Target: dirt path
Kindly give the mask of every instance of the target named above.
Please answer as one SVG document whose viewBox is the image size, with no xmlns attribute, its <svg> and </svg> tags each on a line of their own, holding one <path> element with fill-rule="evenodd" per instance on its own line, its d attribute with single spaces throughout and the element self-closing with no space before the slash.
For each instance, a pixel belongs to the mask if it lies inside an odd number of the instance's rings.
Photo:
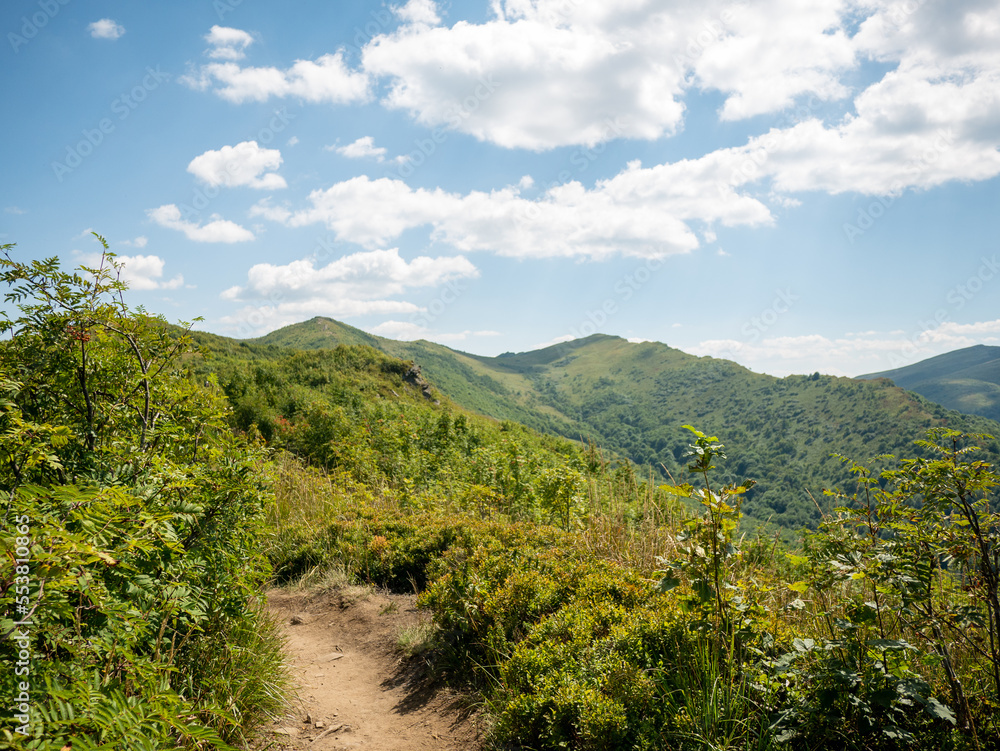
<svg viewBox="0 0 1000 751">
<path fill-rule="evenodd" d="M 356 587 L 318 593 L 296 593 L 277 590 L 268 593 L 269 606 L 285 626 L 291 667 L 300 695 L 290 714 L 271 729 L 276 748 L 327 751 L 338 749 L 360 749 L 376 751 L 473 751 L 479 747 L 477 722 L 455 694 L 427 686 L 419 661 L 403 659 L 396 646 L 402 629 L 417 626 L 425 617 L 416 610 L 413 596 L 373 593 Z"/>
</svg>

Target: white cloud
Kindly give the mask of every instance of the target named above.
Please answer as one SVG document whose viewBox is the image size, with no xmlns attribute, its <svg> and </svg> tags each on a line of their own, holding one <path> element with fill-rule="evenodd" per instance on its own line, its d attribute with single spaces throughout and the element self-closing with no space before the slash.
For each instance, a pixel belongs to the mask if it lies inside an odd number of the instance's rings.
<svg viewBox="0 0 1000 751">
<path fill-rule="evenodd" d="M 737 340 L 706 340 L 686 349 L 695 354 L 734 360 L 754 369 L 781 376 L 793 373 L 810 373 L 818 370 L 823 373 L 853 377 L 865 373 L 894 369 L 940 354 L 978 344 L 1000 344 L 1000 319 L 966 324 L 946 321 L 936 328 L 921 330 L 908 334 L 902 331 L 880 332 L 876 331 L 850 332 L 834 338 L 816 334 L 764 338 L 753 343 Z"/>
<path fill-rule="evenodd" d="M 147 210 L 147 216 L 156 223 L 163 227 L 183 232 L 188 239 L 195 242 L 226 243 L 244 242 L 255 239 L 253 233 L 232 221 L 220 219 L 217 215 L 213 215 L 207 224 L 201 225 L 182 219 L 181 210 L 174 204 L 167 204 L 154 209 Z"/>
<path fill-rule="evenodd" d="M 658 257 L 694 250 L 699 244 L 687 221 L 720 222 L 726 226 L 767 224 L 772 220 L 766 206 L 723 185 L 729 157 L 720 152 L 717 156 L 644 169 L 636 161 L 611 180 L 600 181 L 589 191 L 576 181 L 551 188 L 536 200 L 523 199 L 517 186 L 486 192 L 474 191 L 463 195 L 421 188 L 413 189 L 398 179 L 357 177 L 309 194 L 310 208 L 295 212 L 259 202 L 250 212 L 294 227 L 321 222 L 334 231 L 339 239 L 372 248 L 388 243 L 408 229 L 429 225 L 432 239 L 445 241 L 463 252 L 490 251 L 513 257 L 587 257 L 597 259 L 619 254 L 644 257 Z"/>
<path fill-rule="evenodd" d="M 843 0 L 803 3 L 796 0 L 757 0 L 752 4 L 732 5 L 717 11 L 718 15 L 708 19 L 695 37 L 695 46 L 690 57 L 697 86 L 707 90 L 714 89 L 728 95 L 719 113 L 722 120 L 737 120 L 783 110 L 793 105 L 797 97 L 807 95 L 820 100 L 842 99 L 851 92 L 839 77 L 856 66 L 856 53 L 851 39 L 844 29 L 844 16 L 853 10 L 852 3 Z"/>
<path fill-rule="evenodd" d="M 908 188 L 926 189 L 954 180 L 986 180 L 1000 174 L 1000 51 L 1000 8 L 994 4 L 924 0 L 915 3 L 885 2 L 831 5 L 844 16 L 860 12 L 865 17 L 851 43 L 858 54 L 891 66 L 888 73 L 855 95 L 852 112 L 829 125 L 815 116 L 815 107 L 807 103 L 802 109 L 802 121 L 750 140 L 744 152 L 759 166 L 733 179 L 736 185 L 769 176 L 776 192 L 820 190 L 830 193 L 855 192 L 874 195 L 895 195 Z M 815 87 L 804 92 L 823 98 L 826 88 Z M 757 64 L 745 59 L 747 74 L 757 74 Z M 839 33 L 833 31 L 826 43 L 839 46 Z M 818 4 L 804 5 L 808 12 L 823 13 Z M 812 60 L 813 56 L 802 53 L 789 59 Z M 775 195 L 776 202 L 789 206 L 788 200 Z"/>
<path fill-rule="evenodd" d="M 283 160 L 279 150 L 262 148 L 254 141 L 246 141 L 233 146 L 225 146 L 218 150 L 210 150 L 193 159 L 186 169 L 207 184 L 213 186 L 246 186 L 258 189 L 279 189 L 287 187 L 285 180 L 273 171 L 279 168 Z"/>
<path fill-rule="evenodd" d="M 540 150 L 570 144 L 592 145 L 618 137 L 652 139 L 676 133 L 682 124 L 685 94 L 692 86 L 724 92 L 723 119 L 739 119 L 787 108 L 801 94 L 823 99 L 844 98 L 850 91 L 838 78 L 856 66 L 856 53 L 844 28 L 849 4 L 843 0 L 803 3 L 792 0 L 764 0 L 750 4 L 710 0 L 696 5 L 665 0 L 632 0 L 614 7 L 600 1 L 567 3 L 563 0 L 493 0 L 494 19 L 478 24 L 460 22 L 448 29 L 414 21 L 391 34 L 380 35 L 363 49 L 364 70 L 392 81 L 384 105 L 408 111 L 422 124 L 448 127 L 503 146 Z"/>
<path fill-rule="evenodd" d="M 287 144 L 289 146 L 294 146 L 298 144 L 300 139 L 296 136 L 292 136 L 292 137 L 288 139 Z"/>
<path fill-rule="evenodd" d="M 17 206 L 8 206 L 4 208 L 4 213 L 14 215 L 22 215 L 28 212 L 26 210 Z"/>
<path fill-rule="evenodd" d="M 769 180 L 771 203 L 789 209 L 799 203 L 787 193 L 816 190 L 887 195 L 957 180 L 985 180 L 1000 174 L 1000 8 L 995 3 L 926 0 L 916 3 L 840 0 L 809 3 L 787 0 L 734 4 L 711 1 L 693 7 L 664 0 L 633 0 L 619 9 L 595 2 L 566 3 L 562 0 L 494 0 L 492 20 L 478 24 L 459 22 L 450 28 L 408 25 L 373 40 L 363 51 L 364 70 L 391 81 L 383 105 L 408 111 L 420 124 L 457 130 L 505 147 L 539 149 L 625 138 L 655 139 L 676 132 L 682 125 L 684 97 L 695 87 L 725 95 L 719 116 L 730 121 L 785 110 L 780 126 L 723 155 L 739 169 L 739 158 L 751 165 L 750 171 L 725 181 L 735 189 Z M 859 91 L 852 90 L 859 65 L 866 57 L 890 67 L 883 77 Z M 823 104 L 839 101 L 849 114 L 819 117 Z"/>
<path fill-rule="evenodd" d="M 364 136 L 345 146 L 339 147 L 324 147 L 328 150 L 332 150 L 339 154 L 348 158 L 374 158 L 380 163 L 384 161 L 387 151 L 384 147 L 374 147 L 374 140 L 372 136 Z"/>
<path fill-rule="evenodd" d="M 164 260 L 157 255 L 116 255 L 115 262 L 121 266 L 120 278 L 133 290 L 144 291 L 160 289 L 167 290 L 176 289 L 184 285 L 183 275 L 178 275 L 168 280 L 162 280 L 165 264 Z M 91 268 L 97 268 L 101 263 L 101 253 L 84 253 L 74 252 L 79 263 Z"/>
<path fill-rule="evenodd" d="M 491 18 L 479 23 L 460 21 L 446 28 L 432 0 L 413 0 L 393 9 L 402 26 L 376 37 L 362 49 L 362 68 L 349 70 L 340 52 L 297 62 L 288 69 L 241 67 L 232 61 L 204 66 L 187 82 L 236 102 L 294 95 L 311 102 L 365 102 L 371 81 L 380 78 L 387 85 L 383 106 L 406 111 L 420 124 L 456 131 L 505 147 L 537 150 L 620 139 L 659 139 L 683 128 L 685 98 L 697 91 L 722 93 L 721 120 L 780 114 L 771 130 L 739 146 L 613 178 L 620 186 L 654 179 L 666 172 L 698 191 L 714 190 L 690 171 L 728 171 L 718 177 L 724 212 L 735 225 L 772 220 L 764 204 L 791 209 L 800 201 L 788 195 L 804 191 L 890 195 L 959 180 L 988 180 L 1000 172 L 1000 5 L 983 0 L 898 2 L 891 0 L 762 0 L 750 4 L 715 0 L 694 4 L 662 0 L 630 0 L 614 6 L 594 0 L 491 0 Z M 674 195 L 664 209 L 677 220 L 668 230 L 666 246 L 689 249 L 698 245 Z M 608 230 L 605 243 L 596 241 L 601 232 L 574 221 L 572 225 L 585 239 L 583 255 L 607 254 L 607 246 L 628 235 L 622 228 Z M 637 193 L 624 203 L 639 214 L 636 234 L 647 237 L 653 201 Z M 387 162 L 385 151 L 364 138 L 342 149 Z M 502 214 L 516 204 L 499 192 L 481 203 Z M 875 61 L 886 73 L 866 84 L 864 61 Z M 597 185 L 579 196 L 582 202 L 612 197 Z M 694 195 L 690 202 L 702 204 L 689 218 L 711 216 L 707 202 Z M 553 213 L 558 200 L 550 195 L 537 210 Z M 447 236 L 449 226 L 432 217 L 427 223 Z M 513 238 L 500 236 L 494 244 L 512 248 Z"/>
<path fill-rule="evenodd" d="M 362 50 L 364 70 L 392 81 L 383 103 L 387 108 L 407 110 L 419 123 L 432 127 L 444 126 L 508 148 L 546 149 L 568 144 L 595 144 L 618 136 L 651 139 L 674 133 L 680 125 L 684 108 L 679 99 L 684 72 L 670 60 L 650 60 L 641 49 L 652 40 L 637 27 L 623 28 L 611 18 L 571 27 L 556 23 L 533 10 L 525 17 L 505 16 L 483 24 L 458 23 L 453 27 L 405 27 L 394 34 L 379 36 Z M 672 36 L 668 23 L 651 18 L 648 33 Z M 582 13 L 576 5 L 568 13 Z"/>
<path fill-rule="evenodd" d="M 502 336 L 501 332 L 490 330 L 466 330 L 458 332 L 436 332 L 424 326 L 413 322 L 394 320 L 388 320 L 371 329 L 371 333 L 388 338 L 404 341 L 413 341 L 423 339 L 434 342 L 448 344 L 467 341 L 472 338 L 481 338 Z"/>
<path fill-rule="evenodd" d="M 409 0 L 404 6 L 392 9 L 399 19 L 404 22 L 413 25 L 420 25 L 433 26 L 439 24 L 441 20 L 438 11 L 436 3 L 432 0 Z"/>
<path fill-rule="evenodd" d="M 148 238 L 144 236 L 139 236 L 132 240 L 125 240 L 120 243 L 129 247 L 144 248 L 148 243 Z"/>
<path fill-rule="evenodd" d="M 365 73 L 350 70 L 345 64 L 342 52 L 323 55 L 315 61 L 298 60 L 287 70 L 270 67 L 240 67 L 236 62 L 210 63 L 179 80 L 198 91 L 212 88 L 215 94 L 231 102 L 264 101 L 272 97 L 296 97 L 311 103 L 349 104 L 366 101 L 369 95 L 369 79 Z"/>
<path fill-rule="evenodd" d="M 104 18 L 90 24 L 87 27 L 93 38 L 115 40 L 121 37 L 125 32 L 125 28 L 109 18 Z"/>
<path fill-rule="evenodd" d="M 406 321 L 389 320 L 379 324 L 371 329 L 371 333 L 387 338 L 403 341 L 414 341 L 427 338 L 431 333 L 430 329 L 415 323 Z"/>
<path fill-rule="evenodd" d="M 246 48 L 254 42 L 253 36 L 243 30 L 215 25 L 205 37 L 205 41 L 212 47 L 208 52 L 209 58 L 231 61 L 239 60 L 244 58 Z"/>
<path fill-rule="evenodd" d="M 384 315 L 416 313 L 422 309 L 412 302 L 391 299 L 414 288 L 431 287 L 453 280 L 479 276 L 475 266 L 462 256 L 430 258 L 422 256 L 407 262 L 395 249 L 351 253 L 319 268 L 310 257 L 284 265 L 258 264 L 249 269 L 247 285 L 228 289 L 222 293 L 223 299 L 250 304 L 223 322 L 231 325 L 245 322 L 253 311 L 261 321 L 254 327 L 271 329 L 312 316 L 346 317 L 376 314 Z M 264 303 L 259 308 L 253 303 Z"/>
<path fill-rule="evenodd" d="M 450 343 L 466 341 L 471 338 L 503 336 L 501 332 L 490 330 L 465 330 L 460 332 L 432 334 L 429 338 L 432 341 L 443 343 Z"/>
</svg>

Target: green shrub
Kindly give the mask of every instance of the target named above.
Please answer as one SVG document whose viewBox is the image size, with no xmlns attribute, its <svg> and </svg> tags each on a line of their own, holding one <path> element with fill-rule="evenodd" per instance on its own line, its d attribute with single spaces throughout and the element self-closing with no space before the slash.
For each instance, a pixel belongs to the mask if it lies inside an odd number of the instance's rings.
<svg viewBox="0 0 1000 751">
<path fill-rule="evenodd" d="M 261 448 L 234 436 L 227 426 L 228 407 L 216 388 L 199 384 L 181 369 L 179 358 L 191 347 L 186 335 L 169 335 L 161 320 L 128 310 L 112 254 L 103 255 L 101 268 L 70 274 L 60 271 L 56 258 L 24 265 L 5 256 L 0 277 L 10 288 L 5 300 L 18 306 L 20 317 L 0 323 L 0 330 L 13 336 L 0 344 L 0 485 L 5 493 L 0 570 L 0 633 L 6 637 L 0 645 L 4 665 L 26 664 L 0 674 L 0 704 L 26 706 L 20 720 L 5 714 L 2 732 L 6 743 L 25 748 L 96 747 L 158 748 L 205 744 L 223 748 L 280 707 L 281 662 L 274 633 L 253 601 L 269 571 L 259 545 L 268 494 L 259 482 L 264 455 Z M 245 647 L 256 652 L 252 661 L 235 654 Z"/>
</svg>

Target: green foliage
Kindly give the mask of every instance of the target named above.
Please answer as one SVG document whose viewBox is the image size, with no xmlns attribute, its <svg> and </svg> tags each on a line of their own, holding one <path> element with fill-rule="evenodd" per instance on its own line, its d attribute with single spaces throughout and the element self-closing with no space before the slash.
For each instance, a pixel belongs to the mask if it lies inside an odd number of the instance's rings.
<svg viewBox="0 0 1000 751">
<path fill-rule="evenodd" d="M 850 477 L 832 454 L 867 456 L 885 453 L 909 454 L 912 439 L 930 427 L 945 426 L 965 432 L 1000 434 L 998 423 L 972 415 L 961 415 L 898 388 L 884 380 L 866 381 L 817 375 L 778 378 L 755 373 L 728 361 L 695 357 L 658 343 L 635 344 L 602 334 L 535 351 L 492 358 L 471 356 L 430 342 L 398 342 L 371 336 L 334 321 L 316 319 L 273 332 L 250 346 L 330 348 L 364 342 L 391 356 L 419 362 L 426 376 L 457 405 L 502 420 L 514 420 L 541 431 L 594 442 L 652 472 L 662 481 L 683 474 L 687 435 L 680 426 L 691 423 L 712 434 L 725 432 L 731 458 L 718 461 L 719 485 L 737 483 L 746 476 L 758 481 L 743 497 L 744 527 L 777 526 L 790 542 L 802 527 L 815 528 L 830 509 L 822 490 L 843 485 Z M 1000 463 L 1000 444 L 994 442 L 983 447 L 993 464 Z"/>
<path fill-rule="evenodd" d="M 996 587 L 1000 550 L 1000 515 L 991 511 L 990 496 L 1000 479 L 987 463 L 970 458 L 973 440 L 991 440 L 990 436 L 964 436 L 955 430 L 935 429 L 919 445 L 930 457 L 904 460 L 882 472 L 850 462 L 859 489 L 855 494 L 840 497 L 844 505 L 808 541 L 810 582 L 817 591 L 851 603 L 849 607 L 834 606 L 825 615 L 830 637 L 820 642 L 798 640 L 796 649 L 774 664 L 782 680 L 792 680 L 801 705 L 786 712 L 778 724 L 785 736 L 843 734 L 849 747 L 868 748 L 876 735 L 885 743 L 946 734 L 945 725 L 958 725 L 974 740 L 996 737 L 995 711 L 1000 697 Z M 949 707 L 940 699 L 940 692 L 948 697 Z"/>
<path fill-rule="evenodd" d="M 703 487 L 695 490 L 690 484 L 668 489 L 685 498 L 695 498 L 706 511 L 705 517 L 692 517 L 686 524 L 686 531 L 678 536 L 684 556 L 674 560 L 660 559 L 676 571 L 686 575 L 698 596 L 695 606 L 710 611 L 714 611 L 715 623 L 705 624 L 726 635 L 732 634 L 732 607 L 746 607 L 743 598 L 735 594 L 740 588 L 728 581 L 727 568 L 739 551 L 734 543 L 740 519 L 740 497 L 756 483 L 752 479 L 738 485 L 731 484 L 716 491 L 712 490 L 709 474 L 716 467 L 712 462 L 718 459 L 725 459 L 724 447 L 715 436 L 709 436 L 687 424 L 685 428 L 694 434 L 696 442 L 690 446 L 688 472 L 702 476 Z M 660 582 L 660 591 L 668 591 L 682 582 L 672 574 L 668 574 Z M 723 584 L 731 591 L 729 597 L 724 593 Z"/>
<path fill-rule="evenodd" d="M 229 747 L 282 703 L 280 638 L 261 607 L 259 589 L 269 575 L 283 583 L 334 568 L 354 580 L 419 594 L 434 621 L 410 646 L 447 678 L 482 693 L 493 720 L 493 741 L 538 749 L 697 749 L 994 747 L 1000 738 L 1000 517 L 996 510 L 997 473 L 971 443 L 991 457 L 999 450 L 996 440 L 937 426 L 916 446 L 916 456 L 880 468 L 826 460 L 829 447 L 897 450 L 908 428 L 955 418 L 882 382 L 862 384 L 819 376 L 768 379 L 727 364 L 604 337 L 522 355 L 477 359 L 424 343 L 391 345 L 449 373 L 444 380 L 456 401 L 504 416 L 535 415 L 536 426 L 570 435 L 591 434 L 670 475 L 688 470 L 692 483 L 661 485 L 597 449 L 466 413 L 433 390 L 412 363 L 375 350 L 386 342 L 327 320 L 293 332 L 305 352 L 274 345 L 289 333 L 248 344 L 200 334 L 201 353 L 187 330 L 127 308 L 111 253 L 99 268 L 66 275 L 55 261 L 0 261 L 20 317 L 0 324 L 11 337 L 0 345 L 0 487 L 6 493 L 0 597 L 1 659 L 16 666 L 22 647 L 32 654 L 27 738 L 7 723 L 4 741 L 20 748 L 128 748 Z M 783 524 L 821 522 L 799 551 L 784 553 L 779 538 L 748 538 L 740 531 L 745 511 L 753 524 L 772 512 Z M 840 495 L 835 517 L 802 502 L 803 491 L 851 476 L 857 492 Z M 696 419 L 712 428 L 736 419 L 726 452 L 718 439 L 682 422 Z M 0 675 L 0 699 L 12 706 L 21 688 L 14 670 Z M 327 350 L 325 326 L 346 343 Z M 764 489 L 741 477 L 761 473 Z"/>
<path fill-rule="evenodd" d="M 997 740 L 988 638 L 989 592 L 979 552 L 996 537 L 987 499 L 995 480 L 988 465 L 969 461 L 967 447 L 944 445 L 962 437 L 940 430 L 919 448 L 940 458 L 908 460 L 883 475 L 851 463 L 860 490 L 807 543 L 805 554 L 778 555 L 777 540 L 745 540 L 739 533 L 740 501 L 750 483 L 721 485 L 713 475 L 725 452 L 718 439 L 689 427 L 693 437 L 687 469 L 701 482 L 656 491 L 698 503 L 701 512 L 675 518 L 659 578 L 593 553 L 593 530 L 605 524 L 602 509 L 632 503 L 633 516 L 616 516 L 626 525 L 639 525 L 641 493 L 594 500 L 570 533 L 531 522 L 484 521 L 481 514 L 508 521 L 515 512 L 500 500 L 487 507 L 458 493 L 459 485 L 430 485 L 422 495 L 382 477 L 375 493 L 343 466 L 330 485 L 344 496 L 323 510 L 335 520 L 307 534 L 308 524 L 298 526 L 303 560 L 277 547 L 273 565 L 290 576 L 337 561 L 355 578 L 386 586 L 421 590 L 419 603 L 432 612 L 437 633 L 420 647 L 443 675 L 480 690 L 494 718 L 493 741 L 531 748 L 816 748 L 832 742 L 850 749 L 899 749 L 914 744 L 944 748 L 986 747 Z M 591 490 L 634 487 L 621 468 L 610 467 L 591 446 L 574 465 Z M 940 528 L 937 551 L 953 558 L 926 570 L 906 551 L 916 532 L 905 525 Z M 946 654 L 959 684 L 976 683 L 961 709 L 951 700 Z M 919 593 L 932 589 L 939 622 L 920 621 Z M 510 428 L 482 435 L 478 449 L 492 449 Z M 531 479 L 538 494 L 560 473 L 550 470 Z M 423 438 L 411 432 L 411 451 Z M 985 597 L 973 612 L 973 594 Z"/>
<path fill-rule="evenodd" d="M 268 570 L 258 544 L 267 496 L 258 480 L 263 453 L 228 430 L 228 406 L 216 390 L 201 387 L 181 369 L 180 358 L 192 345 L 187 335 L 171 336 L 161 320 L 128 309 L 112 253 L 104 253 L 100 267 L 66 274 L 54 258 L 25 264 L 4 256 L 0 275 L 21 315 L 0 325 L 10 337 L 0 345 L 0 485 L 4 492 L 0 594 L 0 656 L 7 666 L 30 654 L 19 670 L 5 670 L 0 680 L 0 698 L 9 708 L 27 685 L 29 720 L 15 722 L 7 715 L 2 733 L 17 748 L 58 748 L 70 740 L 76 748 L 117 747 L 154 748 L 209 745 L 223 748 L 280 705 L 280 656 L 257 634 L 265 619 L 251 601 Z M 263 658 L 247 672 L 225 674 L 212 669 L 228 663 L 234 646 L 256 644 Z"/>
<path fill-rule="evenodd" d="M 283 448 L 332 474 L 349 476 L 351 482 L 403 497 L 409 507 L 436 506 L 443 496 L 458 508 L 502 513 L 511 518 L 552 523 L 567 529 L 580 525 L 589 512 L 588 474 L 580 447 L 564 439 L 543 436 L 514 423 L 501 423 L 465 413 L 446 403 L 428 400 L 411 375 L 413 364 L 396 360 L 363 345 L 341 345 L 331 350 L 277 354 L 262 351 L 242 361 L 231 353 L 219 352 L 199 367 L 211 369 L 233 406 L 232 423 L 239 431 L 259 432 L 276 448 Z"/>
<path fill-rule="evenodd" d="M 348 345 L 303 356 L 260 349 L 240 367 L 219 367 L 219 381 L 240 409 L 241 398 L 232 385 L 243 380 L 258 410 L 273 410 L 272 442 L 308 459 L 327 473 L 310 519 L 279 518 L 270 551 L 274 570 L 285 580 L 333 565 L 360 581 L 421 592 L 420 603 L 432 612 L 437 633 L 420 648 L 444 675 L 482 692 L 493 717 L 495 742 L 534 748 L 814 748 L 833 738 L 851 748 L 899 748 L 915 742 L 946 748 L 994 741 L 989 663 L 970 645 L 958 647 L 942 622 L 939 639 L 930 623 L 911 618 L 896 585 L 914 572 L 887 575 L 906 558 L 887 546 L 902 533 L 850 500 L 839 522 L 831 519 L 806 541 L 805 555 L 783 555 L 779 539 L 746 538 L 740 530 L 745 508 L 761 509 L 759 487 L 739 476 L 761 467 L 772 493 L 806 498 L 809 524 L 821 520 L 822 508 L 801 491 L 860 474 L 857 466 L 826 459 L 829 440 L 799 429 L 813 407 L 851 430 L 834 430 L 841 446 L 901 447 L 907 438 L 901 425 L 927 426 L 946 414 L 882 383 L 862 384 L 819 376 L 771 380 L 715 363 L 708 374 L 676 353 L 661 393 L 684 400 L 687 414 L 723 415 L 730 407 L 755 430 L 734 427 L 736 452 L 726 452 L 716 438 L 691 427 L 687 455 L 678 430 L 661 431 L 659 457 L 671 475 L 687 468 L 693 483 L 659 486 L 638 480 L 633 465 L 608 461 L 592 443 L 586 449 L 539 437 L 509 422 L 491 423 L 428 400 L 404 377 L 411 366 L 379 368 L 373 351 Z M 510 397 L 512 384 L 534 383 L 552 404 L 569 414 L 574 393 L 586 393 L 588 372 L 604 369 L 594 388 L 610 408 L 607 434 L 636 436 L 656 412 L 629 381 L 615 376 L 618 341 L 602 338 L 563 350 L 506 357 L 499 396 Z M 931 570 L 937 612 L 971 618 L 968 589 L 974 575 L 958 576 L 958 563 L 944 561 Z M 956 707 L 941 650 L 949 653 L 957 681 L 977 686 L 964 716 Z M 920 512 L 935 517 L 919 491 L 895 495 L 897 522 Z M 896 481 L 876 474 L 869 477 L 872 498 Z M 978 611 L 979 633 L 964 620 L 968 637 L 986 634 L 988 608 Z M 986 514 L 990 489 L 984 484 L 971 503 Z M 916 464 L 934 460 L 935 448 L 919 443 Z M 544 382 L 552 368 L 565 374 L 558 388 Z M 886 435 L 875 430 L 887 411 L 895 415 Z M 722 383 L 739 383 L 728 401 L 718 397 Z M 782 514 L 786 522 L 803 507 L 789 502 Z M 658 348 L 649 346 L 647 360 L 661 367 Z M 480 357 L 465 375 L 489 364 Z M 984 635 L 979 652 L 990 652 Z"/>
</svg>

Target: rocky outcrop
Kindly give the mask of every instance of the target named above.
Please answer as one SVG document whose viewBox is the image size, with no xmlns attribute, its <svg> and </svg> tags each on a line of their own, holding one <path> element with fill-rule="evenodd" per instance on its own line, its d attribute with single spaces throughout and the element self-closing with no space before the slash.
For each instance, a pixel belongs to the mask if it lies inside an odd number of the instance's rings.
<svg viewBox="0 0 1000 751">
<path fill-rule="evenodd" d="M 434 400 L 431 390 L 431 386 L 422 376 L 420 365 L 413 364 L 403 377 L 404 381 L 420 389 L 424 397 L 430 400 Z"/>
</svg>

